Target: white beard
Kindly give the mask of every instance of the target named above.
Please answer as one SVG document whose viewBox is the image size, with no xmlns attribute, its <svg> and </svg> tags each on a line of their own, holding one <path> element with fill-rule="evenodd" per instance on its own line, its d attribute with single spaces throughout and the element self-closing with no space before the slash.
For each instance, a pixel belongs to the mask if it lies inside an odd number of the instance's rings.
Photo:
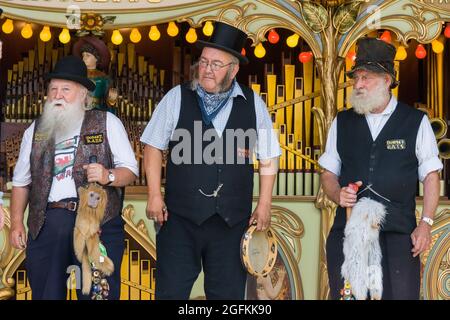
<svg viewBox="0 0 450 320">
<path fill-rule="evenodd" d="M 384 83 L 380 82 L 380 84 L 375 87 L 371 93 L 365 89 L 359 90 L 355 89 L 353 90 L 349 100 L 355 112 L 362 115 L 366 115 L 380 108 L 385 104 L 387 104 L 390 98 L 390 93 L 387 87 Z"/>
<path fill-rule="evenodd" d="M 44 110 L 40 122 L 38 130 L 40 134 L 43 134 L 48 137 L 58 137 L 54 140 L 58 140 L 65 138 L 79 127 L 80 127 L 84 117 L 85 111 L 81 101 L 77 101 L 73 103 L 67 103 L 62 99 L 59 100 L 45 101 Z"/>
</svg>

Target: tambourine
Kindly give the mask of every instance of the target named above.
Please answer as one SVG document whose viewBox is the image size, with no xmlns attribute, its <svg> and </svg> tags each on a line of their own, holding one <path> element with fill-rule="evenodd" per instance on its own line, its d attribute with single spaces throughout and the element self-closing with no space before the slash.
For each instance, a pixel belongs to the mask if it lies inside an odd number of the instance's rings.
<svg viewBox="0 0 450 320">
<path fill-rule="evenodd" d="M 264 231 L 256 231 L 256 225 L 251 225 L 244 234 L 241 239 L 241 260 L 248 273 L 255 276 L 265 276 L 271 271 L 275 264 L 277 255 L 277 242 L 273 231 L 270 227 Z"/>
</svg>

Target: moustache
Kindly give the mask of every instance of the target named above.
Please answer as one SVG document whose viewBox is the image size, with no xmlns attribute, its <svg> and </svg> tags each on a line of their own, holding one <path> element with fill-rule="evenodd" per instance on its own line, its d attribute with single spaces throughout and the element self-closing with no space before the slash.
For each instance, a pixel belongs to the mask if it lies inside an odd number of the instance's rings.
<svg viewBox="0 0 450 320">
<path fill-rule="evenodd" d="M 67 107 L 67 103 L 63 100 L 61 99 L 57 99 L 59 100 L 54 100 L 50 102 L 49 101 L 49 106 L 52 107 L 61 107 L 65 108 Z"/>
</svg>

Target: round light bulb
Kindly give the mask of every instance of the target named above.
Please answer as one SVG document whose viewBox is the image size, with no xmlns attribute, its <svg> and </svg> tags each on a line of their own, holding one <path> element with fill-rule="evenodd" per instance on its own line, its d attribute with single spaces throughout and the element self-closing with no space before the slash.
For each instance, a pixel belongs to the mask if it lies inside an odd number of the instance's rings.
<svg viewBox="0 0 450 320">
<path fill-rule="evenodd" d="M 263 43 L 260 43 L 255 47 L 254 52 L 255 56 L 258 58 L 263 58 L 265 56 L 266 52 L 266 51 L 263 45 L 261 44 Z"/>
<path fill-rule="evenodd" d="M 211 21 L 207 21 L 204 26 L 203 29 L 203 31 L 204 35 L 209 36 L 211 36 L 214 30 L 214 27 Z"/>
<path fill-rule="evenodd" d="M 161 36 L 161 34 L 157 27 L 157 26 L 153 25 L 155 26 L 151 26 L 148 36 L 149 36 L 150 40 L 155 41 L 159 40 Z"/>
<path fill-rule="evenodd" d="M 40 39 L 44 42 L 48 42 L 51 38 L 52 35 L 50 30 L 49 26 L 44 26 L 41 32 L 40 33 Z"/>
<path fill-rule="evenodd" d="M 279 34 L 274 30 L 276 29 L 271 29 L 269 32 L 268 37 L 268 41 L 273 44 L 274 44 L 278 43 L 280 38 Z"/>
<path fill-rule="evenodd" d="M 437 54 L 443 53 L 444 47 L 443 43 L 436 39 L 432 41 L 432 50 Z"/>
<path fill-rule="evenodd" d="M 167 34 L 172 37 L 173 37 L 177 36 L 179 32 L 179 28 L 177 27 L 176 23 L 172 21 L 173 22 L 169 22 L 167 29 Z"/>
<path fill-rule="evenodd" d="M 294 34 L 290 36 L 289 36 L 286 41 L 287 45 L 292 48 L 296 47 L 298 44 L 299 39 L 299 35 L 298 34 Z"/>
<path fill-rule="evenodd" d="M 59 36 L 59 41 L 64 44 L 70 43 L 69 42 L 71 38 L 69 31 L 67 28 L 64 28 L 61 32 Z"/>
<path fill-rule="evenodd" d="M 299 61 L 302 63 L 306 63 L 311 61 L 313 57 L 313 53 L 310 51 L 306 52 L 301 52 L 299 55 Z"/>
<path fill-rule="evenodd" d="M 131 42 L 135 43 L 139 43 L 137 42 L 141 41 L 142 37 L 138 29 L 137 28 L 133 28 L 131 32 L 129 37 Z"/>
<path fill-rule="evenodd" d="M 197 40 L 197 35 L 195 29 L 191 27 L 188 31 L 185 37 L 187 42 L 191 43 L 191 44 L 196 42 Z"/>
<path fill-rule="evenodd" d="M 386 30 L 387 31 L 384 31 L 380 37 L 380 39 L 390 44 L 392 41 L 391 35 L 390 31 Z"/>
<path fill-rule="evenodd" d="M 5 34 L 9 34 L 13 32 L 14 28 L 13 21 L 10 19 L 6 19 L 2 26 L 2 30 Z"/>
<path fill-rule="evenodd" d="M 407 54 L 406 50 L 404 46 L 400 45 L 397 49 L 396 55 L 395 56 L 395 60 L 402 61 L 406 59 L 407 58 Z"/>
<path fill-rule="evenodd" d="M 21 33 L 22 37 L 26 39 L 27 39 L 31 38 L 33 34 L 33 30 L 32 29 L 31 24 L 28 23 L 22 28 Z"/>
<path fill-rule="evenodd" d="M 117 30 L 117 29 L 113 31 L 111 38 L 111 42 L 116 45 L 120 45 L 122 43 L 123 39 L 123 38 L 119 30 Z"/>
<path fill-rule="evenodd" d="M 444 35 L 446 38 L 450 38 L 450 23 L 447 23 L 445 28 L 444 31 Z"/>
<path fill-rule="evenodd" d="M 415 54 L 418 59 L 424 59 L 426 57 L 427 53 L 425 49 L 422 44 L 419 44 L 416 49 Z"/>
</svg>

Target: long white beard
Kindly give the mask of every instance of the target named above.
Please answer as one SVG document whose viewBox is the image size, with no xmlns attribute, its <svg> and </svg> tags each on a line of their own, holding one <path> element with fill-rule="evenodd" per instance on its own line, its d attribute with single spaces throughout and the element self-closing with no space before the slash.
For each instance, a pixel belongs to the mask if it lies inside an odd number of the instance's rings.
<svg viewBox="0 0 450 320">
<path fill-rule="evenodd" d="M 359 90 L 355 89 L 353 90 L 349 100 L 355 112 L 359 114 L 364 115 L 368 114 L 381 107 L 389 101 L 390 94 L 388 88 L 384 83 L 380 82 L 371 92 L 365 89 Z"/>
<path fill-rule="evenodd" d="M 79 127 L 80 127 L 85 113 L 82 102 L 80 100 L 73 103 L 67 103 L 62 99 L 59 100 L 46 101 L 44 107 L 39 126 L 38 131 L 48 137 L 52 137 L 65 138 Z"/>
</svg>

